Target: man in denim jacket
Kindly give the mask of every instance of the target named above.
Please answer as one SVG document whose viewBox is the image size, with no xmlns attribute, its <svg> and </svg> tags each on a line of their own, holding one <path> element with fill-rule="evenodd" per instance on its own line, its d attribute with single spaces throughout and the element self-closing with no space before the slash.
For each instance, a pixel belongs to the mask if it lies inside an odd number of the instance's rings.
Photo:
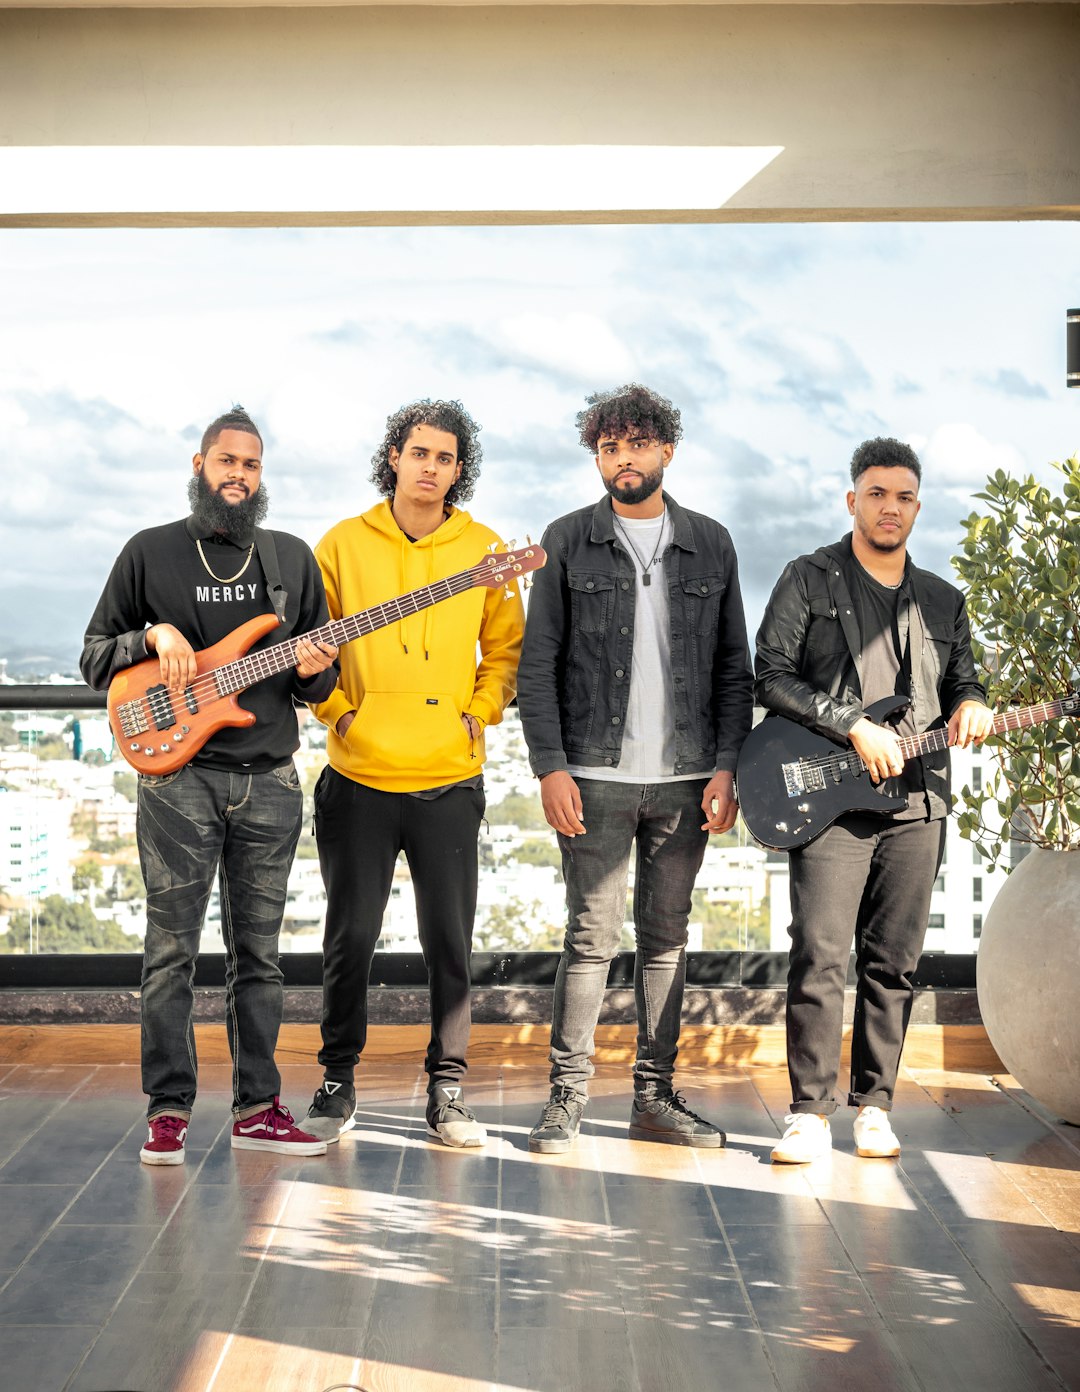
<svg viewBox="0 0 1080 1392">
<path fill-rule="evenodd" d="M 685 511 L 661 487 L 682 432 L 678 409 L 645 387 L 633 384 L 592 398 L 577 419 L 582 443 L 593 454 L 607 493 L 598 503 L 552 522 L 543 539 L 549 562 L 535 578 L 517 687 L 521 717 L 547 820 L 558 835 L 567 890 L 568 926 L 555 989 L 549 1101 L 530 1137 L 530 1149 L 540 1153 L 566 1152 L 577 1137 L 593 1067 L 594 1035 L 611 960 L 618 949 L 625 915 L 630 852 L 636 847 L 634 922 L 637 939 L 635 982 L 638 1028 L 630 1138 L 701 1147 L 723 1146 L 724 1134 L 691 1111 L 672 1085 L 680 1026 L 691 893 L 710 833 L 729 830 L 737 814 L 732 772 L 751 723 L 751 672 L 735 552 L 726 528 L 706 516 Z"/>
</svg>

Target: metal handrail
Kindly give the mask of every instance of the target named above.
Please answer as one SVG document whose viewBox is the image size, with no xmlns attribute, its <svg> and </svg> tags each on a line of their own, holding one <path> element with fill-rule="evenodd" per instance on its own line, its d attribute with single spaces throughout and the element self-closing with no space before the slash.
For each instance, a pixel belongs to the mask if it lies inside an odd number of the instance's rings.
<svg viewBox="0 0 1080 1392">
<path fill-rule="evenodd" d="M 106 708 L 107 693 L 94 691 L 83 683 L 73 684 L 33 684 L 1 683 L 0 688 L 0 710 L 24 710 L 28 709 L 51 710 L 102 710 Z"/>
</svg>

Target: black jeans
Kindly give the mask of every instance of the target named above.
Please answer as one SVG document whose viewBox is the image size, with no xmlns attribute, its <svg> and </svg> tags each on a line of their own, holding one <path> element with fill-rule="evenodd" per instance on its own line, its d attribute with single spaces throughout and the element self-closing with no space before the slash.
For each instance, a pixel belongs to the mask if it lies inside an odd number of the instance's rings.
<svg viewBox="0 0 1080 1392">
<path fill-rule="evenodd" d="M 847 814 L 809 846 L 790 854 L 791 936 L 786 1014 L 788 1067 L 792 1090 L 792 1113 L 831 1114 L 836 1108 L 835 1091 L 843 1026 L 844 991 L 853 937 L 856 951 L 857 993 L 852 1037 L 849 1106 L 874 1105 L 890 1111 L 913 995 L 911 978 L 919 959 L 927 927 L 930 898 L 944 848 L 945 820 L 892 822 L 870 813 Z"/>
<path fill-rule="evenodd" d="M 556 980 L 551 1038 L 551 1084 L 570 1087 L 581 1097 L 587 1096 L 589 1078 L 593 1075 L 594 1032 L 602 1005 L 610 963 L 618 950 L 625 916 L 630 854 L 636 850 L 633 914 L 637 941 L 635 972 L 637 1035 L 634 1090 L 671 1090 L 680 1029 L 685 977 L 685 952 L 692 891 L 709 836 L 701 828 L 704 779 L 665 783 L 637 784 L 578 778 L 586 834 L 573 837 L 559 836 L 568 907 L 568 925 Z"/>
<path fill-rule="evenodd" d="M 162 777 L 140 776 L 138 788 L 137 840 L 147 895 L 147 921 L 141 987 L 142 1079 L 150 1117 L 165 1111 L 189 1116 L 196 1095 L 197 1065 L 193 1027 L 193 979 L 203 921 L 215 874 L 220 874 L 221 922 L 226 958 L 225 988 L 227 1032 L 233 1064 L 233 1106 L 238 1115 L 268 1106 L 280 1092 L 280 1077 L 274 1057 L 282 1013 L 282 975 L 278 963 L 278 940 L 289 874 L 302 823 L 303 795 L 292 763 L 263 774 L 232 773 L 189 766 Z"/>
<path fill-rule="evenodd" d="M 399 852 L 403 850 L 409 865 L 416 899 L 418 933 L 428 971 L 432 1030 L 425 1063 L 430 1085 L 460 1083 L 466 1071 L 466 1053 L 471 1024 L 470 959 L 477 890 L 477 838 L 486 803 L 482 789 L 452 789 L 431 800 L 376 790 L 343 776 L 328 766 L 321 774 L 315 792 L 315 830 L 327 901 L 324 940 L 322 1046 L 318 1057 L 327 1077 L 348 1082 L 366 1042 L 368 979 Z"/>
</svg>

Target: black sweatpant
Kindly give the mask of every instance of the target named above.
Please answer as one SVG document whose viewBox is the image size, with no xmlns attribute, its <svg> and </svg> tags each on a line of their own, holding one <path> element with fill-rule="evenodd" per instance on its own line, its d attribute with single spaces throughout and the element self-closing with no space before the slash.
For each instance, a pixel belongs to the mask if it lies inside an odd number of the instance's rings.
<svg viewBox="0 0 1080 1392">
<path fill-rule="evenodd" d="M 486 803 L 482 789 L 453 788 L 432 799 L 380 791 L 358 783 L 326 767 L 315 790 L 315 828 L 321 868 L 328 900 L 325 927 L 321 1066 L 328 1078 L 349 1082 L 366 1041 L 368 979 L 399 852 L 403 850 L 410 868 L 416 899 L 418 933 L 428 971 L 432 1029 L 425 1062 L 430 1084 L 459 1084 L 464 1076 L 471 1019 L 470 958 L 477 890 L 477 838 Z"/>
<path fill-rule="evenodd" d="M 855 942 L 857 987 L 852 1039 L 849 1106 L 874 1105 L 890 1111 L 913 997 L 912 977 L 925 939 L 931 895 L 944 848 L 945 820 L 893 822 L 870 813 L 849 813 L 807 847 L 790 853 L 791 937 L 786 1014 L 788 1067 L 792 1090 L 792 1113 L 833 1113 L 843 1025 L 844 991 L 853 938 Z"/>
</svg>

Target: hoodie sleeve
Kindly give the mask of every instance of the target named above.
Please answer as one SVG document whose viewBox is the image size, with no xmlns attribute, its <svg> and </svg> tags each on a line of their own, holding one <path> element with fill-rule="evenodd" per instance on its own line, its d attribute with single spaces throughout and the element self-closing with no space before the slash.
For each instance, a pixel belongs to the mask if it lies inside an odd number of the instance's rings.
<svg viewBox="0 0 1080 1392">
<path fill-rule="evenodd" d="M 464 713 L 474 716 L 484 727 L 500 723 L 505 709 L 515 694 L 524 629 L 524 608 L 519 586 L 511 583 L 509 595 L 501 586 L 486 593 L 479 639 L 481 658 L 478 668 L 472 696 Z"/>
</svg>

